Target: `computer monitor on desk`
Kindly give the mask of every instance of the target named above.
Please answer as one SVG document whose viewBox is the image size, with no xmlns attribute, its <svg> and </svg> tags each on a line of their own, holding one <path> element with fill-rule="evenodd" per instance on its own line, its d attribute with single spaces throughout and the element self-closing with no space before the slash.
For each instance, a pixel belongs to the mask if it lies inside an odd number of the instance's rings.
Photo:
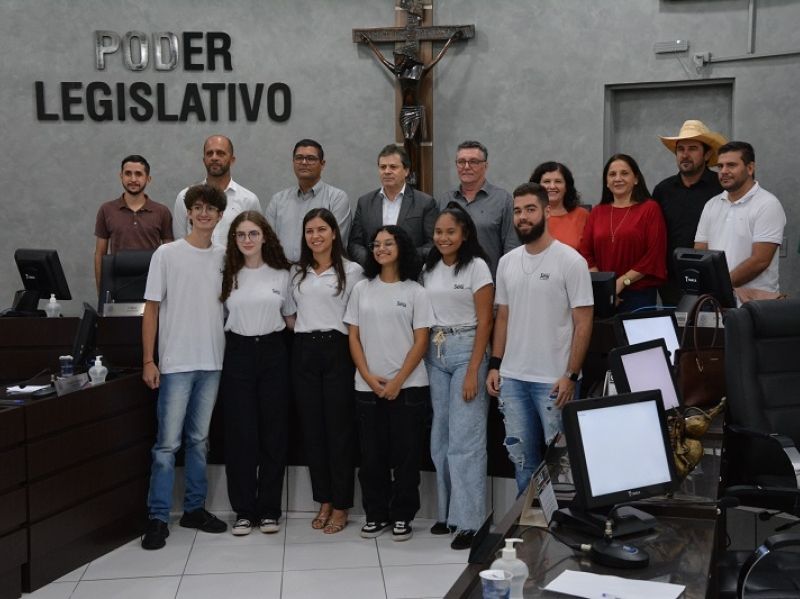
<svg viewBox="0 0 800 599">
<path fill-rule="evenodd" d="M 660 390 L 646 391 L 570 402 L 564 407 L 562 415 L 576 494 L 572 506 L 557 511 L 553 518 L 562 525 L 596 536 L 620 537 L 642 532 L 654 528 L 655 520 L 647 514 L 624 504 L 651 497 L 667 494 L 675 488 L 676 476 L 667 430 L 665 413 Z M 606 529 L 607 519 L 612 523 L 611 535 Z"/>
<path fill-rule="evenodd" d="M 614 272 L 590 272 L 591 277 L 594 303 L 594 318 L 608 318 L 614 315 L 616 308 L 616 276 Z"/>
<path fill-rule="evenodd" d="M 677 313 L 688 313 L 691 309 L 700 295 L 709 294 L 715 297 L 723 308 L 736 308 L 736 300 L 731 283 L 730 274 L 724 251 L 718 250 L 701 250 L 686 248 L 678 248 L 673 252 L 674 264 L 683 295 L 677 308 Z"/>
<path fill-rule="evenodd" d="M 630 345 L 663 338 L 670 358 L 671 364 L 675 365 L 676 353 L 680 346 L 675 310 L 671 309 L 662 309 L 660 310 L 650 310 L 620 314 L 615 317 L 615 331 L 618 342 L 622 345 Z"/>
<path fill-rule="evenodd" d="M 16 292 L 11 309 L 3 311 L 3 316 L 45 316 L 44 311 L 38 309 L 39 299 L 48 299 L 53 293 L 58 300 L 71 300 L 71 294 L 56 250 L 40 249 L 19 249 L 15 251 L 14 258 L 21 277 L 24 289 Z"/>
</svg>

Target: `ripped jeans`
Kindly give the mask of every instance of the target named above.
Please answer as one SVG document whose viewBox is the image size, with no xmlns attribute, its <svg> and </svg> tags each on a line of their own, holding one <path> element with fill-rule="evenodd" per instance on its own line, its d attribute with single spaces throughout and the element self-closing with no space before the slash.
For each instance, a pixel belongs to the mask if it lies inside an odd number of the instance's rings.
<svg viewBox="0 0 800 599">
<path fill-rule="evenodd" d="M 515 468 L 515 474 L 518 490 L 518 496 L 525 492 L 532 476 L 543 458 L 542 447 L 551 441 L 555 434 L 563 430 L 560 409 L 555 406 L 555 398 L 549 396 L 554 383 L 545 383 L 529 382 L 506 377 L 501 380 L 499 408 L 504 417 L 505 433 L 504 445 Z M 580 381 L 575 386 L 575 400 L 579 397 Z"/>
</svg>

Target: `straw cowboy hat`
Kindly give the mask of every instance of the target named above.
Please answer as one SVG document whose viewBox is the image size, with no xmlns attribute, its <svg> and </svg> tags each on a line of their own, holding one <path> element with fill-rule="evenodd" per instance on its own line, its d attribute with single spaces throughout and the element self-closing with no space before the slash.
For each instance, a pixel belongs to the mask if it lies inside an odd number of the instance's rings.
<svg viewBox="0 0 800 599">
<path fill-rule="evenodd" d="M 717 165 L 718 149 L 728 141 L 724 136 L 719 133 L 711 131 L 704 123 L 698 120 L 687 120 L 683 124 L 677 136 L 673 137 L 666 137 L 660 136 L 661 142 L 673 153 L 675 153 L 677 142 L 683 140 L 694 140 L 699 141 L 709 146 L 711 150 L 711 154 L 707 162 L 709 166 Z"/>
</svg>

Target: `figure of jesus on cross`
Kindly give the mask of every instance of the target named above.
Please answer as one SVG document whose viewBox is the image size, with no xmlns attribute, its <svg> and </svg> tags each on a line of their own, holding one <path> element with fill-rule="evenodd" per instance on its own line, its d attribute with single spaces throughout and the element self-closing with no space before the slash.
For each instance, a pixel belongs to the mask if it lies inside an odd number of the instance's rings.
<svg viewBox="0 0 800 599">
<path fill-rule="evenodd" d="M 454 41 L 474 37 L 474 26 L 423 27 L 424 9 L 423 3 L 418 0 L 400 0 L 399 6 L 407 12 L 406 27 L 400 27 L 363 30 L 353 30 L 354 41 L 366 43 L 380 62 L 393 74 L 399 83 L 402 103 L 399 113 L 399 124 L 403 135 L 405 148 L 411 160 L 411 171 L 408 182 L 416 188 L 420 182 L 418 175 L 420 168 L 420 143 L 428 134 L 427 130 L 425 102 L 421 99 L 420 94 L 423 81 L 432 68 L 442 59 Z M 426 64 L 419 57 L 419 41 L 446 40 L 444 46 L 432 60 Z M 394 62 L 388 60 L 376 46 L 375 41 L 382 42 L 392 41 L 400 42 L 393 52 Z"/>
</svg>

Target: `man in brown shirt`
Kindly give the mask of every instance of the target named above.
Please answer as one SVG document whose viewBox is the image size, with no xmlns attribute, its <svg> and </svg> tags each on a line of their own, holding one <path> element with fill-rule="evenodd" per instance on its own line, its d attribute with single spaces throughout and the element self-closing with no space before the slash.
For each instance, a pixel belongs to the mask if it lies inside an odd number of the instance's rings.
<svg viewBox="0 0 800 599">
<path fill-rule="evenodd" d="M 108 253 L 116 253 L 122 250 L 151 250 L 157 248 L 160 244 L 173 241 L 172 217 L 168 207 L 151 200 L 145 193 L 146 186 L 150 181 L 150 166 L 146 159 L 139 155 L 130 155 L 122 160 L 120 176 L 124 191 L 120 198 L 104 203 L 98 211 L 95 225 L 96 246 L 94 260 L 96 284 L 99 292 L 102 257 Z"/>
</svg>

